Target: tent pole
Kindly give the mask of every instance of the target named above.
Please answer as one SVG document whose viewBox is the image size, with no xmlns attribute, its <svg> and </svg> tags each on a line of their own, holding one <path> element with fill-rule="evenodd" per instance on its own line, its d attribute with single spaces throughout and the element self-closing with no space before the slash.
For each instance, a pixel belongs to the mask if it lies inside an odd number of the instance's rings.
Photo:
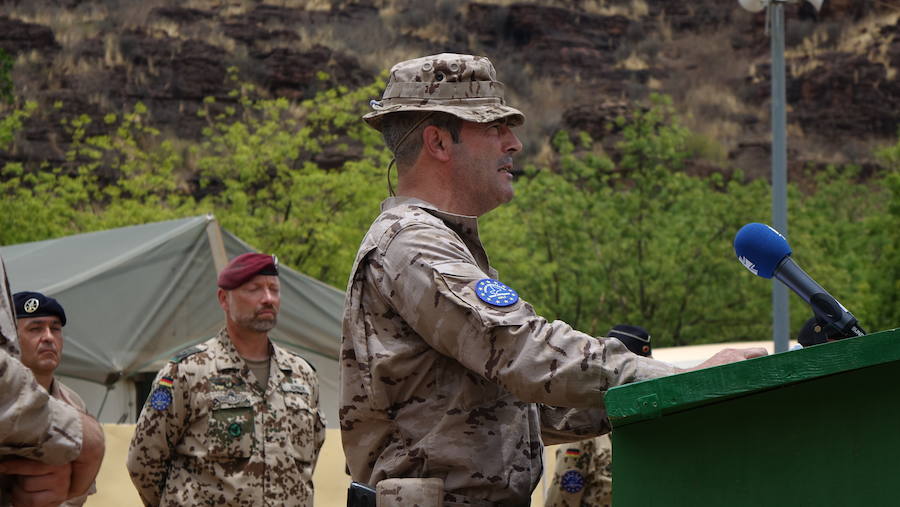
<svg viewBox="0 0 900 507">
<path fill-rule="evenodd" d="M 225 249 L 220 227 L 213 215 L 207 215 L 208 222 L 206 230 L 211 252 L 213 257 L 214 265 L 217 273 L 221 272 L 227 263 L 227 254 Z"/>
</svg>

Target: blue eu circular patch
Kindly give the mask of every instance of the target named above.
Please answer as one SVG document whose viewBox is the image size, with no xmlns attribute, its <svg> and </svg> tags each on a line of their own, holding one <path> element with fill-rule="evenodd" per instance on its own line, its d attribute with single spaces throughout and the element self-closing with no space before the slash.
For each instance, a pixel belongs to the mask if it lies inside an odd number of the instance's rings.
<svg viewBox="0 0 900 507">
<path fill-rule="evenodd" d="M 476 288 L 476 293 L 481 300 L 492 305 L 502 307 L 510 306 L 518 301 L 519 297 L 516 291 L 503 283 L 493 279 L 487 278 L 477 281 Z"/>
<path fill-rule="evenodd" d="M 563 490 L 569 493 L 577 493 L 583 488 L 585 483 L 583 475 L 576 470 L 568 470 L 562 477 L 560 482 Z"/>
<path fill-rule="evenodd" d="M 150 396 L 149 404 L 153 408 L 160 411 L 165 410 L 171 405 L 172 399 L 172 395 L 170 390 L 162 387 L 157 387 Z"/>
</svg>

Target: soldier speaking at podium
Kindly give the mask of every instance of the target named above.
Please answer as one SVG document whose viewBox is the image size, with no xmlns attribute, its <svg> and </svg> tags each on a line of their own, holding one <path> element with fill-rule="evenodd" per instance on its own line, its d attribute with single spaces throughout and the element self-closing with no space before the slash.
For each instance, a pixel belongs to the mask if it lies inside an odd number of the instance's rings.
<svg viewBox="0 0 900 507">
<path fill-rule="evenodd" d="M 441 54 L 401 62 L 393 67 L 381 101 L 372 101 L 373 110 L 363 120 L 380 132 L 396 160 L 398 179 L 397 196 L 388 198 L 361 243 L 346 290 L 341 357 L 340 421 L 344 451 L 353 480 L 376 487 L 379 505 L 526 505 L 541 475 L 543 444 L 579 440 L 610 431 L 603 407 L 603 393 L 612 386 L 676 373 L 674 366 L 630 353 L 619 340 L 591 337 L 559 321 L 546 321 L 491 267 L 478 234 L 477 218 L 513 198 L 513 158 L 523 147 L 513 129 L 525 122 L 525 115 L 506 103 L 504 87 L 487 57 Z M 765 352 L 731 351 L 711 359 L 712 363 L 729 362 Z"/>
</svg>

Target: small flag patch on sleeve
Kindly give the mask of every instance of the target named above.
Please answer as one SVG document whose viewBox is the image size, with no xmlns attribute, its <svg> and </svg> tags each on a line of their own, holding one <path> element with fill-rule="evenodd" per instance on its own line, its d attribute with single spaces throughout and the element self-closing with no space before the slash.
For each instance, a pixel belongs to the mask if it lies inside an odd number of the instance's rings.
<svg viewBox="0 0 900 507">
<path fill-rule="evenodd" d="M 579 456 L 581 452 L 577 449 L 573 448 L 568 448 L 565 453 L 568 456 Z"/>
<path fill-rule="evenodd" d="M 163 387 L 171 388 L 173 385 L 173 379 L 169 377 L 163 377 L 159 380 L 158 384 Z"/>
</svg>

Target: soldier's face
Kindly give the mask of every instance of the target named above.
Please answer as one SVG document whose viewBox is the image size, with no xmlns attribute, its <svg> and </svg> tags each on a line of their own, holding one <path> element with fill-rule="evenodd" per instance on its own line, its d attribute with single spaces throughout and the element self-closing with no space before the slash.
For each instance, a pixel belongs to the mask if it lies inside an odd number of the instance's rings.
<svg viewBox="0 0 900 507">
<path fill-rule="evenodd" d="M 51 374 L 59 366 L 63 344 L 62 325 L 60 319 L 54 316 L 43 316 L 41 317 L 23 318 L 17 319 L 17 329 L 21 350 L 21 362 L 36 373 L 44 375 Z"/>
<path fill-rule="evenodd" d="M 453 154 L 459 183 L 462 187 L 463 195 L 471 197 L 470 214 L 479 216 L 512 199 L 514 193 L 512 185 L 513 155 L 522 149 L 522 143 L 503 120 L 485 124 L 464 122 L 460 134 L 460 143 L 454 145 Z"/>
<path fill-rule="evenodd" d="M 277 276 L 258 275 L 239 287 L 230 291 L 226 291 L 224 309 L 228 318 L 240 326 L 253 331 L 262 332 L 268 331 L 275 327 L 280 306 L 280 283 Z"/>
</svg>

